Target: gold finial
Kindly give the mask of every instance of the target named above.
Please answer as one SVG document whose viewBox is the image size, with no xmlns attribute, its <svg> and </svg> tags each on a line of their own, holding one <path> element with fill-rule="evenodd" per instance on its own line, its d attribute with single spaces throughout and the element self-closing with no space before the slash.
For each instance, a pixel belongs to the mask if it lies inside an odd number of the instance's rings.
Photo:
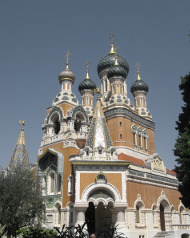
<svg viewBox="0 0 190 238">
<path fill-rule="evenodd" d="M 111 39 L 111 48 L 110 53 L 115 53 L 114 50 L 113 42 L 113 38 L 115 35 L 111 33 L 111 36 L 108 38 Z"/>
<path fill-rule="evenodd" d="M 137 80 L 141 80 L 139 73 L 139 67 L 141 64 L 137 62 L 137 65 L 134 66 L 137 67 L 137 71 L 138 77 L 137 75 Z"/>
<path fill-rule="evenodd" d="M 20 130 L 24 130 L 23 127 L 24 125 L 25 127 L 25 120 L 19 120 L 20 124 L 22 125 L 22 129 Z"/>
<path fill-rule="evenodd" d="M 100 100 L 99 97 L 100 92 L 101 94 L 101 90 L 98 86 L 95 90 L 94 88 L 94 91 L 98 96 L 97 100 Z"/>
<path fill-rule="evenodd" d="M 87 72 L 86 79 L 89 79 L 89 73 L 88 75 L 89 69 L 88 71 L 89 67 L 88 64 L 89 66 L 90 62 L 88 60 L 86 64 L 87 68 Z"/>
<path fill-rule="evenodd" d="M 120 49 L 115 46 L 115 65 L 118 65 L 117 58 L 117 50 Z"/>
<path fill-rule="evenodd" d="M 67 51 L 67 55 L 64 57 L 67 58 L 66 64 L 66 68 L 69 69 L 68 65 L 69 63 L 69 56 L 72 55 L 68 52 Z"/>
</svg>

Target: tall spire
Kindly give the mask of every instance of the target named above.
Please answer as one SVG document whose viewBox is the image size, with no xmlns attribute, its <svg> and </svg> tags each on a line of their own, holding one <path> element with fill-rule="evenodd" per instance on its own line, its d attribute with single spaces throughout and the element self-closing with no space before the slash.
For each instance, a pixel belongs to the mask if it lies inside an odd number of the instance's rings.
<svg viewBox="0 0 190 238">
<path fill-rule="evenodd" d="M 106 122 L 101 106 L 101 100 L 99 99 L 100 89 L 101 88 L 97 88 L 95 91 L 98 95 L 98 97 L 95 109 L 94 108 L 94 113 L 90 128 L 89 135 L 87 139 L 86 146 L 90 147 L 93 151 L 94 150 L 100 147 L 104 148 L 106 151 L 111 147 L 113 146 Z"/>
<path fill-rule="evenodd" d="M 30 167 L 28 155 L 26 145 L 24 131 L 25 121 L 23 120 L 19 120 L 19 121 L 22 126 L 20 134 L 17 142 L 14 149 L 13 153 L 9 162 L 9 164 L 7 168 L 8 169 L 12 170 L 14 167 L 21 166 L 25 166 L 29 168 Z"/>
</svg>

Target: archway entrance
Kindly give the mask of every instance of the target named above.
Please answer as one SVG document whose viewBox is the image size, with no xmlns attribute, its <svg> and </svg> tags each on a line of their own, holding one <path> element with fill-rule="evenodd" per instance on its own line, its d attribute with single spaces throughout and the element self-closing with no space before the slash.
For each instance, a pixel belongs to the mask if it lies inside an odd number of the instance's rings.
<svg viewBox="0 0 190 238">
<path fill-rule="evenodd" d="M 165 231 L 165 222 L 164 211 L 164 207 L 161 203 L 160 206 L 160 218 L 161 230 L 164 231 Z"/>
<path fill-rule="evenodd" d="M 90 201 L 89 206 L 86 211 L 85 214 L 85 220 L 87 223 L 87 228 L 89 233 L 91 234 L 95 232 L 95 208 L 93 203 L 91 202 Z"/>
<path fill-rule="evenodd" d="M 107 207 L 104 206 L 102 202 L 100 202 L 97 207 L 95 211 L 95 231 L 98 232 L 102 231 L 106 229 L 106 226 L 110 226 L 112 223 L 112 213 L 110 209 L 113 206 L 109 203 Z"/>
</svg>

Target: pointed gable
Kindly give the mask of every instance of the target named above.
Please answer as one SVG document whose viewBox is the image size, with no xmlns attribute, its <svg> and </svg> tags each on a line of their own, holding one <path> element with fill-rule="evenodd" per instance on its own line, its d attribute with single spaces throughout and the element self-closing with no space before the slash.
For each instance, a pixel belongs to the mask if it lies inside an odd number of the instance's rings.
<svg viewBox="0 0 190 238">
<path fill-rule="evenodd" d="M 107 150 L 111 147 L 113 146 L 106 122 L 103 111 L 102 112 L 101 103 L 99 99 L 98 98 L 97 103 L 94 112 L 94 113 L 90 128 L 89 133 L 86 144 L 86 148 L 87 146 L 89 147 L 93 150 L 96 148 L 100 147 L 100 146 L 106 149 Z"/>
<path fill-rule="evenodd" d="M 15 167 L 19 166 L 23 166 L 30 167 L 30 165 L 27 151 L 24 132 L 23 126 L 26 124 L 24 124 L 24 120 L 21 121 L 19 120 L 22 126 L 22 127 L 18 140 L 16 144 L 8 166 L 7 169 L 13 169 Z"/>
</svg>

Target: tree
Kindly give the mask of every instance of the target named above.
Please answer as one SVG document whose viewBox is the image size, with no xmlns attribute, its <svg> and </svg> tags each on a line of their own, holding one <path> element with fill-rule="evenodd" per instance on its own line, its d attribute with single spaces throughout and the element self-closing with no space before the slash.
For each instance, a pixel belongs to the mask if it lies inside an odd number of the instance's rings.
<svg viewBox="0 0 190 238">
<path fill-rule="evenodd" d="M 177 156 L 176 162 L 179 165 L 175 166 L 175 171 L 177 175 L 177 177 L 180 183 L 179 186 L 179 192 L 180 192 L 182 196 L 180 198 L 183 203 L 185 207 L 190 208 L 190 188 L 189 190 L 190 182 L 190 71 L 188 76 L 187 74 L 185 77 L 181 77 L 181 84 L 179 85 L 179 89 L 182 90 L 182 98 L 185 104 L 182 108 L 182 113 L 179 114 L 178 120 L 175 125 L 177 125 L 176 130 L 178 130 L 178 137 L 176 140 L 175 148 L 174 151 L 174 155 Z"/>
<path fill-rule="evenodd" d="M 18 167 L 13 170 L 8 171 L 4 174 L 0 172 L 0 225 L 2 226 L 6 225 L 5 230 L 8 236 L 12 235 L 16 238 L 16 230 L 26 226 L 32 226 L 41 222 L 43 218 L 44 210 L 43 201 L 40 188 L 39 182 L 36 178 L 35 180 L 33 172 L 30 169 Z"/>
</svg>

